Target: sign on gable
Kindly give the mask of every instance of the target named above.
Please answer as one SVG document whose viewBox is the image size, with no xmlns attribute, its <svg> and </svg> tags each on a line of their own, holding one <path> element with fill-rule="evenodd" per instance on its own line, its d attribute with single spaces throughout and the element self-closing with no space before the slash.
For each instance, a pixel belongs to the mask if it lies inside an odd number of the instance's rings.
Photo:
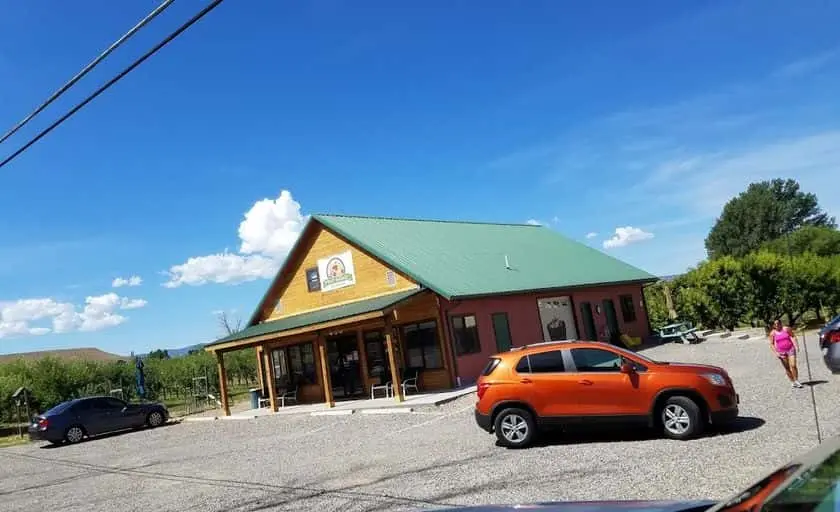
<svg viewBox="0 0 840 512">
<path fill-rule="evenodd" d="M 324 258 L 318 260 L 318 273 L 320 278 L 321 288 L 324 292 L 354 285 L 355 283 L 355 272 L 351 253 L 349 250 L 338 254 Z"/>
</svg>

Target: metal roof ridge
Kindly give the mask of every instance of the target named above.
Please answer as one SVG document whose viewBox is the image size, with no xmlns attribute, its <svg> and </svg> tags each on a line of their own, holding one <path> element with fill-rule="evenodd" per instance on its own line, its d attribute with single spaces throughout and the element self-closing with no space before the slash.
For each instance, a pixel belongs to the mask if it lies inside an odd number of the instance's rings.
<svg viewBox="0 0 840 512">
<path fill-rule="evenodd" d="M 335 217 L 376 220 L 387 220 L 417 222 L 442 223 L 469 225 L 506 226 L 515 227 L 541 228 L 546 226 L 523 223 L 501 222 L 463 220 L 445 219 L 417 218 L 388 216 L 343 214 L 321 213 L 314 213 L 310 216 L 317 218 L 337 218 Z"/>
</svg>

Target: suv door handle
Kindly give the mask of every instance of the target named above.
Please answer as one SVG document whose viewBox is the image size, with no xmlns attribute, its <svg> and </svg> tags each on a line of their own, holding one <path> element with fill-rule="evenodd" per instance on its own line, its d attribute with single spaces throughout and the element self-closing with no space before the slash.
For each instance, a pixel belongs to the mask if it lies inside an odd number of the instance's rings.
<svg viewBox="0 0 840 512">
<path fill-rule="evenodd" d="M 520 381 L 520 383 L 527 384 L 529 384 L 533 382 L 530 378 L 522 378 Z"/>
<path fill-rule="evenodd" d="M 594 383 L 590 380 L 586 379 L 583 379 L 578 381 L 578 383 L 582 385 L 591 385 Z"/>
</svg>

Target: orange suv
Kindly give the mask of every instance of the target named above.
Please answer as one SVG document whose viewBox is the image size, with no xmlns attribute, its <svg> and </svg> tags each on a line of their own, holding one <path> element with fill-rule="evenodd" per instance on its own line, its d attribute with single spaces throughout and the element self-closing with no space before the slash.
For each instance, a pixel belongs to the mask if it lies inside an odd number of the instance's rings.
<svg viewBox="0 0 840 512">
<path fill-rule="evenodd" d="M 502 445 L 510 447 L 524 447 L 532 442 L 538 431 L 550 427 L 586 423 L 638 423 L 662 429 L 666 436 L 675 439 L 688 439 L 701 434 L 707 424 L 724 425 L 737 419 L 739 398 L 726 371 L 719 367 L 654 361 L 640 354 L 601 342 L 564 341 L 533 344 L 492 356 L 478 380 L 475 415 L 478 425 L 488 432 L 494 432 Z"/>
</svg>

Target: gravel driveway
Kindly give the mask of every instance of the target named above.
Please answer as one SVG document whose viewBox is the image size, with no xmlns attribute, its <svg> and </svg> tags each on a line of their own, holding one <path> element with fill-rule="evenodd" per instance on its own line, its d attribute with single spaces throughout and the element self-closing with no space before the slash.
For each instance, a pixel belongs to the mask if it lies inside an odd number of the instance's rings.
<svg viewBox="0 0 840 512">
<path fill-rule="evenodd" d="M 184 511 L 328 510 L 412 510 L 453 505 L 582 499 L 685 498 L 723 498 L 816 443 L 809 389 L 792 389 L 763 341 L 715 340 L 692 346 L 668 345 L 644 351 L 656 359 L 719 364 L 729 369 L 742 400 L 742 419 L 738 431 L 686 442 L 663 440 L 641 433 L 554 436 L 532 449 L 515 451 L 496 447 L 493 438 L 476 428 L 472 414 L 473 397 L 465 397 L 433 410 L 401 415 L 301 416 L 270 417 L 248 420 L 188 423 L 104 438 L 76 445 L 51 449 L 31 445 L 0 450 L 0 509 L 81 511 L 102 510 Z M 840 408 L 832 404 L 840 394 L 840 379 L 831 376 L 823 366 L 811 336 L 811 360 L 816 393 L 824 435 L 840 435 Z M 802 360 L 803 381 L 808 379 Z"/>
</svg>

